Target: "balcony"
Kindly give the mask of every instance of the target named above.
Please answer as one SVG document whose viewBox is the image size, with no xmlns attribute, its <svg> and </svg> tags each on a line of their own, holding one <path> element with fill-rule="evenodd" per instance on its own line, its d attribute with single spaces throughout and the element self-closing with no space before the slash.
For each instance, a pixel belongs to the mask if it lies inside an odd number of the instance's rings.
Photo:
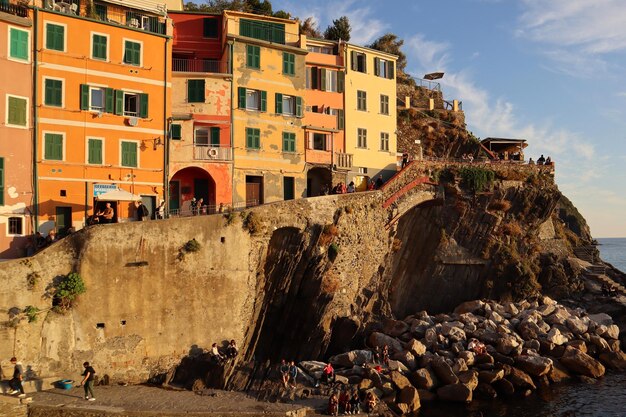
<svg viewBox="0 0 626 417">
<path fill-rule="evenodd" d="M 335 164 L 338 170 L 339 169 L 351 169 L 353 165 L 353 156 L 352 154 L 342 153 L 335 153 Z"/>
<path fill-rule="evenodd" d="M 0 12 L 2 12 L 13 15 L 21 17 L 28 17 L 28 9 L 22 5 L 12 4 L 7 1 L 9 0 L 0 0 Z"/>
<path fill-rule="evenodd" d="M 219 60 L 203 59 L 189 59 L 173 58 L 172 63 L 172 72 L 184 72 L 207 73 L 213 73 L 226 74 L 230 73 L 229 68 L 229 62 L 220 62 Z"/>
<path fill-rule="evenodd" d="M 205 145 L 194 144 L 194 160 L 209 161 L 232 161 L 232 147 L 221 146 Z"/>
</svg>

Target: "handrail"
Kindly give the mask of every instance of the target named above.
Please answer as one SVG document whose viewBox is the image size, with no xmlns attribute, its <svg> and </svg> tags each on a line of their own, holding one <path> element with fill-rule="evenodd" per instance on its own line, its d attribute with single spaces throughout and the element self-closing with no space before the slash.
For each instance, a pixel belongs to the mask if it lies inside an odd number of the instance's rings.
<svg viewBox="0 0 626 417">
<path fill-rule="evenodd" d="M 24 6 L 16 4 L 9 3 L 4 1 L 0 3 L 0 12 L 3 12 L 21 17 L 28 17 L 28 8 Z"/>
</svg>

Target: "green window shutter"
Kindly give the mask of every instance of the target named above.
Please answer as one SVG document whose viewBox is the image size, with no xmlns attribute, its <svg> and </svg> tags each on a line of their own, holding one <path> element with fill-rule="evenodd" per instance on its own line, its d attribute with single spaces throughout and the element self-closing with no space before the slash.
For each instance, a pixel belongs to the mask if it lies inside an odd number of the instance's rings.
<svg viewBox="0 0 626 417">
<path fill-rule="evenodd" d="M 379 76 L 380 74 L 380 69 L 379 71 L 380 63 L 380 59 L 376 57 L 374 59 L 374 75 Z"/>
<path fill-rule="evenodd" d="M 296 148 L 295 143 L 295 133 L 285 132 L 283 132 L 283 151 L 286 152 L 295 152 Z"/>
<path fill-rule="evenodd" d="M 107 37 L 105 36 L 95 34 L 93 35 L 92 44 L 93 42 L 92 58 L 106 60 L 107 58 Z"/>
<path fill-rule="evenodd" d="M 0 205 L 4 205 L 4 187 L 5 189 L 4 180 L 5 175 L 4 162 L 4 158 L 0 158 Z"/>
<path fill-rule="evenodd" d="M 180 140 L 182 137 L 182 126 L 179 124 L 172 124 L 171 127 L 171 139 L 176 140 Z"/>
<path fill-rule="evenodd" d="M 262 90 L 260 90 L 261 101 L 260 106 L 260 111 L 265 112 L 267 111 L 267 92 Z"/>
<path fill-rule="evenodd" d="M 62 81 L 58 80 L 46 79 L 44 84 L 44 103 L 45 105 L 62 107 Z"/>
<path fill-rule="evenodd" d="M 283 74 L 288 75 L 295 75 L 295 54 L 284 52 L 283 53 Z"/>
<path fill-rule="evenodd" d="M 246 128 L 246 147 L 250 149 L 260 149 L 260 130 L 258 129 L 250 128 Z"/>
<path fill-rule="evenodd" d="M 319 74 L 318 67 L 312 67 L 311 70 L 311 88 L 314 89 L 319 89 L 318 78 L 319 78 Z"/>
<path fill-rule="evenodd" d="M 48 23 L 46 26 L 46 49 L 61 51 L 63 50 L 63 27 L 58 25 Z"/>
<path fill-rule="evenodd" d="M 81 84 L 80 87 L 80 109 L 83 110 L 88 110 L 89 108 L 89 86 L 85 84 Z"/>
<path fill-rule="evenodd" d="M 14 28 L 10 28 L 10 57 L 24 60 L 28 60 L 28 39 L 29 33 L 25 31 Z"/>
<path fill-rule="evenodd" d="M 113 113 L 114 111 L 114 106 L 115 102 L 114 95 L 114 90 L 111 88 L 105 88 L 105 112 L 109 113 Z"/>
<path fill-rule="evenodd" d="M 26 112 L 26 99 L 16 97 L 12 97 L 8 96 L 8 124 L 13 125 L 22 126 L 26 126 L 26 119 L 27 121 Z"/>
<path fill-rule="evenodd" d="M 239 108 L 242 109 L 246 109 L 246 88 L 242 87 L 238 87 L 238 96 Z"/>
<path fill-rule="evenodd" d="M 44 159 L 49 160 L 62 160 L 63 156 L 63 139 L 62 135 L 58 134 L 52 134 L 46 133 L 44 139 Z"/>
<path fill-rule="evenodd" d="M 340 129 L 344 129 L 345 124 L 344 111 L 343 109 L 338 109 L 337 112 L 337 128 Z"/>
<path fill-rule="evenodd" d="M 149 101 L 148 94 L 142 93 L 138 94 L 139 98 L 139 117 L 143 118 L 147 118 L 148 116 L 148 107 Z"/>
<path fill-rule="evenodd" d="M 102 164 L 102 141 L 97 139 L 88 139 L 88 164 Z"/>
<path fill-rule="evenodd" d="M 394 62 L 390 61 L 388 63 L 388 78 L 390 79 L 394 79 L 395 75 L 395 66 Z"/>
<path fill-rule="evenodd" d="M 260 48 L 259 46 L 255 46 L 254 49 L 254 68 L 260 69 Z"/>
<path fill-rule="evenodd" d="M 115 90 L 115 114 L 118 115 L 123 115 L 124 111 L 124 95 L 122 90 Z"/>
<path fill-rule="evenodd" d="M 251 68 L 260 69 L 260 47 L 253 45 L 246 45 L 246 67 Z"/>
<path fill-rule="evenodd" d="M 303 115 L 303 102 L 302 97 L 296 97 L 296 116 L 298 117 L 302 117 Z"/>
<path fill-rule="evenodd" d="M 357 58 L 357 52 L 355 51 L 351 51 L 351 69 L 356 71 L 358 67 Z"/>
<path fill-rule="evenodd" d="M 343 93 L 345 88 L 345 73 L 342 71 L 338 71 L 337 74 L 337 91 L 341 93 Z"/>
<path fill-rule="evenodd" d="M 210 130 L 210 142 L 211 146 L 219 146 L 220 144 L 220 128 L 218 127 L 211 127 Z"/>
<path fill-rule="evenodd" d="M 276 110 L 276 114 L 282 114 L 283 112 L 282 104 L 283 104 L 282 94 L 280 93 L 276 93 L 275 95 L 275 99 L 276 103 L 275 104 Z"/>
<path fill-rule="evenodd" d="M 283 132 L 282 136 L 283 138 L 283 144 L 282 149 L 284 152 L 288 152 L 289 146 L 288 141 L 289 139 L 288 134 L 287 132 Z"/>
<path fill-rule="evenodd" d="M 122 166 L 131 167 L 137 167 L 137 144 L 133 142 L 122 142 Z"/>
<path fill-rule="evenodd" d="M 188 102 L 192 103 L 196 103 L 200 102 L 201 103 L 205 102 L 205 80 L 188 80 Z"/>
<path fill-rule="evenodd" d="M 260 129 L 254 129 L 255 148 L 260 149 Z"/>
<path fill-rule="evenodd" d="M 129 41 L 125 41 L 124 63 L 130 64 L 138 66 L 141 64 L 141 44 L 136 42 Z"/>
<path fill-rule="evenodd" d="M 327 71 L 325 68 L 321 68 L 323 69 L 320 69 L 320 90 L 325 91 L 326 91 L 326 85 Z"/>
</svg>

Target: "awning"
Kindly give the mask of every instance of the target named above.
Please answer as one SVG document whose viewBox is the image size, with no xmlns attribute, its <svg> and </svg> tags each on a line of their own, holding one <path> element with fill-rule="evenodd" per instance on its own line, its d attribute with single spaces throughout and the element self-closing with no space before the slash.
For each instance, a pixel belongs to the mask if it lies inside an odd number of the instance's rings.
<svg viewBox="0 0 626 417">
<path fill-rule="evenodd" d="M 141 196 L 135 195 L 129 192 L 122 189 L 116 189 L 118 190 L 113 190 L 99 195 L 97 198 L 100 201 L 136 201 L 141 200 Z"/>
</svg>

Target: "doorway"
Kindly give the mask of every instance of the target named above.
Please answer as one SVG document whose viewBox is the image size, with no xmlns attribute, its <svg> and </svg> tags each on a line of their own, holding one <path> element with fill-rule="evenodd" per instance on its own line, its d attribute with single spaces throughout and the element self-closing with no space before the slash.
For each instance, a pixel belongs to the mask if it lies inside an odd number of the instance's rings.
<svg viewBox="0 0 626 417">
<path fill-rule="evenodd" d="M 284 192 L 284 199 L 285 201 L 289 200 L 293 200 L 295 197 L 295 181 L 294 177 L 285 177 L 283 178 Z"/>
<path fill-rule="evenodd" d="M 64 236 L 68 233 L 68 229 L 72 227 L 72 212 L 71 207 L 66 207 L 58 206 L 55 208 L 56 226 L 56 231 L 59 236 Z"/>
<path fill-rule="evenodd" d="M 263 204 L 263 177 L 259 176 L 246 176 L 246 206 L 248 207 Z"/>
<path fill-rule="evenodd" d="M 141 195 L 141 199 L 143 204 L 145 205 L 148 210 L 150 214 L 150 219 L 155 219 L 156 197 L 157 196 L 145 195 Z"/>
<path fill-rule="evenodd" d="M 180 208 L 180 181 L 176 180 L 170 180 L 170 190 L 169 207 L 170 211 L 178 211 Z"/>
</svg>

